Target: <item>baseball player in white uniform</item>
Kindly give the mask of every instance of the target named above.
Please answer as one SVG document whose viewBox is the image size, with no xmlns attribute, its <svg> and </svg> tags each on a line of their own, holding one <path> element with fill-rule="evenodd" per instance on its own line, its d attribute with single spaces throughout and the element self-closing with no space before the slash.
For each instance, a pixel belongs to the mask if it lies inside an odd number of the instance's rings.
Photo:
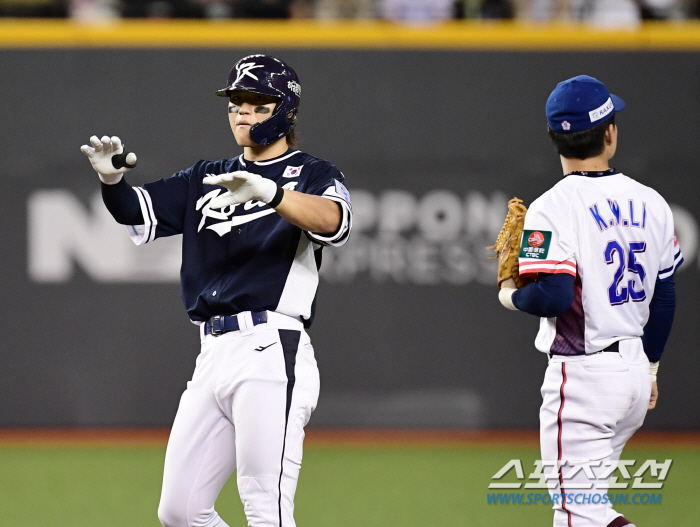
<svg viewBox="0 0 700 527">
<path fill-rule="evenodd" d="M 273 57 L 253 54 L 238 61 L 231 71 L 226 87 L 216 94 L 227 98 L 231 129 L 244 154 L 229 159 L 202 161 L 169 177 L 132 189 L 121 176 L 136 162 L 135 154 L 125 152 L 119 137 L 91 137 L 91 143 L 81 148 L 101 177 L 103 201 L 117 221 L 126 225 L 135 244 L 147 243 L 159 237 L 181 234 L 183 242 L 181 277 L 182 296 L 190 319 L 200 327 L 201 349 L 193 376 L 181 399 L 168 443 L 158 517 L 164 527 L 223 527 L 227 525 L 214 509 L 215 501 L 228 478 L 236 469 L 239 494 L 250 526 L 294 527 L 294 497 L 302 459 L 304 429 L 316 405 L 319 392 L 319 373 L 307 329 L 314 320 L 322 247 L 342 245 L 347 241 L 353 220 L 350 199 L 339 170 L 331 163 L 295 149 L 295 127 L 301 92 L 300 82 L 292 67 Z"/>
<path fill-rule="evenodd" d="M 520 275 L 538 279 L 520 290 L 516 289 L 511 278 L 499 292 L 499 301 L 509 309 L 520 310 L 542 317 L 535 347 L 550 357 L 542 389 L 543 402 L 540 410 L 541 460 L 556 460 L 548 484 L 555 510 L 554 527 L 618 527 L 633 525 L 604 498 L 610 464 L 618 460 L 626 442 L 642 424 L 648 409 L 653 409 L 658 395 L 656 377 L 659 360 L 671 328 L 675 303 L 673 275 L 683 260 L 674 231 L 673 217 L 666 201 L 655 191 L 608 166 L 616 150 L 618 133 L 614 116 L 626 106 L 599 81 L 583 74 L 558 84 L 546 103 L 549 133 L 561 158 L 564 176 L 556 185 L 533 202 L 526 214 L 519 258 Z M 571 496 L 584 492 L 592 494 L 588 499 L 572 501 Z M 581 462 L 591 462 L 592 472 L 580 470 Z M 580 464 L 578 472 L 570 466 Z"/>
</svg>

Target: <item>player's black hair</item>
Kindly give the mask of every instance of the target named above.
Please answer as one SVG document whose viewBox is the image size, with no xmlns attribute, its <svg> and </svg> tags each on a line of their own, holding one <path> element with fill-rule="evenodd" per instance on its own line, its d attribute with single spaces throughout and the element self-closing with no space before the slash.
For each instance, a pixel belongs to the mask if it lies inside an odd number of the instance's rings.
<svg viewBox="0 0 700 527">
<path fill-rule="evenodd" d="M 600 155 L 604 150 L 604 139 L 606 130 L 610 124 L 615 124 L 615 115 L 613 114 L 610 118 L 590 129 L 578 132 L 568 133 L 556 132 L 548 128 L 548 133 L 558 153 L 565 158 L 574 159 L 586 159 Z"/>
<path fill-rule="evenodd" d="M 296 129 L 292 129 L 286 137 L 288 146 L 291 148 L 296 149 L 299 145 L 300 140 L 297 134 Z"/>
</svg>

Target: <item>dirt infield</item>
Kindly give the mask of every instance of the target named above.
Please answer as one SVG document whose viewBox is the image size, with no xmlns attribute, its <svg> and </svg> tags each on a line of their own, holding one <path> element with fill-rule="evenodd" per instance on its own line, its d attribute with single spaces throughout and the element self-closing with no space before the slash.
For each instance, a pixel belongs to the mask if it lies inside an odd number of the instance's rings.
<svg viewBox="0 0 700 527">
<path fill-rule="evenodd" d="M 320 429 L 307 429 L 305 445 L 311 447 L 331 448 L 366 447 L 492 447 L 496 448 L 519 447 L 538 447 L 538 430 L 404 430 Z M 169 433 L 168 428 L 122 428 L 118 429 L 96 428 L 0 428 L 0 447 L 32 446 L 37 447 L 47 446 L 162 447 L 166 445 Z M 649 448 L 675 447 L 700 449 L 700 431 L 639 431 L 627 445 L 632 447 Z"/>
</svg>

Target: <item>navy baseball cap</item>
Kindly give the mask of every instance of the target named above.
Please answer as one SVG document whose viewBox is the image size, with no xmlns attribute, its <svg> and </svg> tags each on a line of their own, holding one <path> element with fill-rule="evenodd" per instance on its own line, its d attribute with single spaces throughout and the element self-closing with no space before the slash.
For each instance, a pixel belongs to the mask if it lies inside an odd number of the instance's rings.
<svg viewBox="0 0 700 527">
<path fill-rule="evenodd" d="M 603 83 L 592 77 L 585 75 L 580 75 L 559 83 L 549 97 L 546 104 L 546 114 L 549 128 L 555 132 L 570 133 L 583 131 L 594 127 L 625 108 L 625 104 L 622 99 L 610 93 Z"/>
</svg>

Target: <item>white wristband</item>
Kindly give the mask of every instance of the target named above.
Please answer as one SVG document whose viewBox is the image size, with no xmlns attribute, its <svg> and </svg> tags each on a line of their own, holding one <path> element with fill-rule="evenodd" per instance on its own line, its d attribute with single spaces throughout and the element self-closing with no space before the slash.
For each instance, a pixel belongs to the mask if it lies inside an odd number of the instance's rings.
<svg viewBox="0 0 700 527">
<path fill-rule="evenodd" d="M 508 309 L 513 310 L 518 310 L 514 305 L 512 301 L 512 296 L 517 289 L 509 288 L 502 288 L 499 292 L 498 298 L 502 305 Z"/>
<path fill-rule="evenodd" d="M 650 368 L 652 376 L 652 381 L 655 382 L 657 381 L 657 374 L 659 366 L 659 362 L 654 363 L 650 363 Z"/>
</svg>

